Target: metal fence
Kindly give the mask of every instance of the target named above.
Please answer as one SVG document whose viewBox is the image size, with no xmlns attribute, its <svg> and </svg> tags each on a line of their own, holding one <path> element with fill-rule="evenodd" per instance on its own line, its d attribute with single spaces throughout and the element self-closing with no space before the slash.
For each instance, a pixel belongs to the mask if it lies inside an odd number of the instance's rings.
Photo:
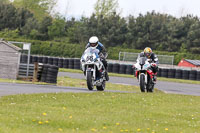
<svg viewBox="0 0 200 133">
<path fill-rule="evenodd" d="M 140 53 L 135 53 L 123 52 L 119 52 L 119 61 L 125 61 L 136 62 L 136 61 L 138 57 L 138 54 Z M 162 55 L 157 55 L 159 60 L 159 64 L 162 64 L 173 65 L 174 61 L 174 56 Z"/>
</svg>

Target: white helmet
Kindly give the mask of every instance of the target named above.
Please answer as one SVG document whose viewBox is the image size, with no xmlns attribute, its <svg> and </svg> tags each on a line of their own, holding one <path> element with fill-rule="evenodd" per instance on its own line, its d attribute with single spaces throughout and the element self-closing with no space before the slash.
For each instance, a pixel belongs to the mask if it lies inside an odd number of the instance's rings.
<svg viewBox="0 0 200 133">
<path fill-rule="evenodd" d="M 98 41 L 99 41 L 98 37 L 94 36 L 92 36 L 89 40 L 90 46 L 93 47 L 97 47 L 98 45 Z"/>
</svg>

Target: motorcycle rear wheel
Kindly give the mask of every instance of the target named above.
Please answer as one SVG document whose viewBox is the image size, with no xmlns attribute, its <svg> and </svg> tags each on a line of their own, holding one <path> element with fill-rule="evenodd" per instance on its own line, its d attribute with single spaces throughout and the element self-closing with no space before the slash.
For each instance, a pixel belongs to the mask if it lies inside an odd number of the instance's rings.
<svg viewBox="0 0 200 133">
<path fill-rule="evenodd" d="M 141 74 L 140 77 L 140 88 L 141 92 L 145 92 L 145 75 Z"/>
<path fill-rule="evenodd" d="M 90 71 L 88 72 L 87 73 L 87 86 L 89 90 L 93 90 L 94 88 L 92 76 L 92 72 Z"/>
<path fill-rule="evenodd" d="M 98 91 L 104 91 L 106 83 L 107 82 L 103 81 L 101 86 L 96 86 L 96 87 Z"/>
<path fill-rule="evenodd" d="M 147 92 L 153 92 L 154 90 L 154 83 L 151 83 L 147 86 L 149 86 L 147 90 Z"/>
</svg>

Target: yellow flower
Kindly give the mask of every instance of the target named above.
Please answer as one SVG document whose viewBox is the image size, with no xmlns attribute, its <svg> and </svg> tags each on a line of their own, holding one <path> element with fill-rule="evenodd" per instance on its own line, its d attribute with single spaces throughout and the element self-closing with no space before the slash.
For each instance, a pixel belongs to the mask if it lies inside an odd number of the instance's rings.
<svg viewBox="0 0 200 133">
<path fill-rule="evenodd" d="M 57 129 L 61 132 L 64 130 L 61 128 Z"/>
<path fill-rule="evenodd" d="M 104 125 L 103 129 L 107 129 L 106 125 L 105 127 Z"/>
<path fill-rule="evenodd" d="M 120 132 L 124 132 L 123 128 L 122 130 L 121 128 Z"/>
<path fill-rule="evenodd" d="M 125 132 L 128 132 L 128 129 L 125 129 Z"/>
<path fill-rule="evenodd" d="M 63 107 L 64 110 L 66 110 L 66 107 Z"/>
<path fill-rule="evenodd" d="M 46 113 L 41 114 L 45 116 L 48 114 Z"/>
<path fill-rule="evenodd" d="M 139 128 L 136 130 L 139 132 L 142 130 Z"/>
<path fill-rule="evenodd" d="M 39 121 L 38 124 L 43 124 L 43 122 Z"/>
<path fill-rule="evenodd" d="M 150 128 L 147 128 L 147 130 L 150 130 Z"/>
<path fill-rule="evenodd" d="M 120 125 L 120 123 L 116 123 L 116 125 Z"/>
<path fill-rule="evenodd" d="M 168 128 L 165 128 L 166 131 L 168 131 Z"/>
<path fill-rule="evenodd" d="M 72 119 L 72 116 L 69 116 L 69 119 Z"/>
<path fill-rule="evenodd" d="M 45 121 L 45 123 L 49 123 L 49 121 Z"/>
<path fill-rule="evenodd" d="M 94 128 L 92 128 L 91 131 L 96 132 L 96 129 Z"/>
<path fill-rule="evenodd" d="M 34 122 L 37 121 L 33 119 L 32 121 Z"/>
<path fill-rule="evenodd" d="M 156 122 L 156 120 L 153 120 L 153 122 Z"/>
</svg>

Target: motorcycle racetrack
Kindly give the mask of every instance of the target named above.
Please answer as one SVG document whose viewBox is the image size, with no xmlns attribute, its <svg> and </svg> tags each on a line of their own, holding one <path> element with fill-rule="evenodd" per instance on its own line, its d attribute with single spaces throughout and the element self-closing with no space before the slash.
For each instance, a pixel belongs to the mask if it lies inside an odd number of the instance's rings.
<svg viewBox="0 0 200 133">
<path fill-rule="evenodd" d="M 19 94 L 23 94 L 42 93 L 54 93 L 65 92 L 65 93 L 69 92 L 80 93 L 85 93 L 83 92 L 90 93 L 94 91 L 90 91 L 86 88 L 68 87 L 64 87 L 53 85 L 44 85 L 26 84 L 6 83 L 0 83 L 0 96 L 12 95 Z M 155 86 L 155 88 L 157 88 L 162 91 L 166 93 L 181 94 L 185 95 L 189 95 L 200 96 L 200 85 L 192 84 L 179 83 L 171 82 L 159 81 L 159 77 L 157 83 Z M 109 78 L 111 79 L 107 82 L 118 84 L 133 85 L 138 86 L 138 81 L 134 78 L 113 77 L 112 77 Z M 72 78 L 81 79 L 85 79 L 84 75 L 79 73 L 59 72 L 58 76 L 62 77 L 66 76 Z M 125 93 L 122 91 L 109 91 L 105 89 L 106 92 L 118 92 Z"/>
<path fill-rule="evenodd" d="M 179 94 L 189 95 L 200 96 L 200 85 L 194 84 L 177 83 L 173 82 L 159 81 L 159 77 L 158 80 L 155 86 L 155 88 L 157 88 L 162 91 L 166 93 L 170 93 Z M 132 85 L 139 86 L 139 84 L 136 78 L 131 78 L 115 77 L 110 77 L 110 80 L 108 82 L 112 83 L 121 84 Z M 59 71 L 59 76 L 67 76 L 73 78 L 85 79 L 84 75 L 79 73 L 60 72 Z"/>
</svg>

